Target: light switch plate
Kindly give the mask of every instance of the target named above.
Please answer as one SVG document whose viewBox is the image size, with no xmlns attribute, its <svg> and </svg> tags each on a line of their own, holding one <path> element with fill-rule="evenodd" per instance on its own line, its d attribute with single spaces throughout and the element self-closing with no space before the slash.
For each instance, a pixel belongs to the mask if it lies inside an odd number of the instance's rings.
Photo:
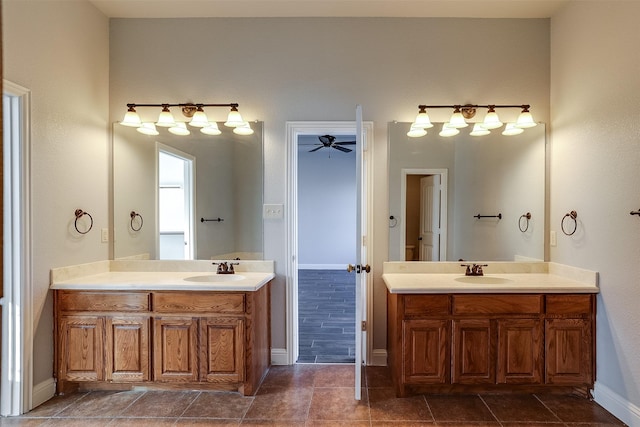
<svg viewBox="0 0 640 427">
<path fill-rule="evenodd" d="M 109 229 L 107 228 L 102 228 L 101 231 L 101 242 L 104 243 L 108 242 L 109 240 Z"/>
<path fill-rule="evenodd" d="M 284 216 L 284 204 L 263 204 L 263 219 L 282 219 Z"/>
<path fill-rule="evenodd" d="M 551 231 L 550 234 L 550 240 L 549 244 L 554 247 L 557 246 L 557 235 L 556 231 Z"/>
</svg>

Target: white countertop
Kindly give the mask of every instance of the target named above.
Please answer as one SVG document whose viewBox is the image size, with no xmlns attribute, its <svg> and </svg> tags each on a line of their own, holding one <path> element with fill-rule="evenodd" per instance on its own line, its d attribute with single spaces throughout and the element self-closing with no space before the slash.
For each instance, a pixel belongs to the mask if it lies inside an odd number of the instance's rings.
<svg viewBox="0 0 640 427">
<path fill-rule="evenodd" d="M 192 261 L 179 262 L 173 261 L 137 261 L 133 262 L 107 261 L 60 268 L 52 270 L 50 289 L 79 290 L 174 290 L 197 291 L 256 291 L 266 284 L 275 277 L 273 270 L 273 262 L 265 261 L 245 261 L 241 263 L 235 274 L 227 274 L 217 275 L 210 262 Z M 188 278 L 206 278 L 204 281 L 184 280 Z M 210 277 L 221 281 L 206 281 Z"/>
<path fill-rule="evenodd" d="M 550 263 L 494 263 L 493 268 L 500 273 L 491 273 L 491 263 L 485 269 L 485 274 L 481 276 L 465 276 L 464 272 L 459 263 L 441 263 L 437 266 L 433 263 L 422 263 L 418 265 L 411 263 L 386 263 L 382 277 L 390 293 L 551 293 L 599 293 L 597 281 L 597 273 L 562 265 Z"/>
</svg>

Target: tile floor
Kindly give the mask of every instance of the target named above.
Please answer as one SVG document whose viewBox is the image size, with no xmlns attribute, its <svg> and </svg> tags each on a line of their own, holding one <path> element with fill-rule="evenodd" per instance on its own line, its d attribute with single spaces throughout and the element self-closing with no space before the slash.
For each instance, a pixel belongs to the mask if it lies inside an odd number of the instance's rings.
<svg viewBox="0 0 640 427">
<path fill-rule="evenodd" d="M 298 273 L 299 325 L 299 363 L 355 363 L 355 274 L 349 273 L 345 270 L 316 270 L 300 269 Z"/>
<path fill-rule="evenodd" d="M 79 393 L 56 397 L 22 417 L 0 418 L 0 426 L 111 426 L 274 426 L 417 427 L 421 426 L 476 427 L 496 426 L 511 427 L 611 427 L 625 425 L 595 403 L 578 397 L 547 395 L 486 394 L 461 396 L 449 395 L 422 395 L 406 398 L 395 398 L 386 367 L 367 367 L 362 401 L 355 401 L 353 395 L 354 365 L 332 365 L 306 364 L 300 365 L 272 367 L 255 396 L 243 397 L 237 393 L 185 391 L 167 392 L 152 391 L 100 392 Z"/>
</svg>

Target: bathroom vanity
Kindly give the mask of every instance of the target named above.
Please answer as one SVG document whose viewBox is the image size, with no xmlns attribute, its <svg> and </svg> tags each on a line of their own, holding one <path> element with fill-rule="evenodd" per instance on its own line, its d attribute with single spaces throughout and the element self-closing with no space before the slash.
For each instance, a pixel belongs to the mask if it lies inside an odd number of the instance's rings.
<svg viewBox="0 0 640 427">
<path fill-rule="evenodd" d="M 270 367 L 270 282 L 274 275 L 269 271 L 239 271 L 234 275 L 217 275 L 211 271 L 211 262 L 194 261 L 187 265 L 157 261 L 127 262 L 111 261 L 90 274 L 84 274 L 87 266 L 52 270 L 52 287 L 54 291 L 57 389 L 61 393 L 73 390 L 128 389 L 137 386 L 167 389 L 191 389 L 236 390 L 245 395 L 253 395 Z"/>
<path fill-rule="evenodd" d="M 489 263 L 484 276 L 466 276 L 458 263 L 385 263 L 383 278 L 387 286 L 388 361 L 397 395 L 404 396 L 419 392 L 551 391 L 573 393 L 589 396 L 595 380 L 595 323 L 597 284 L 597 273 L 548 263 Z"/>
</svg>

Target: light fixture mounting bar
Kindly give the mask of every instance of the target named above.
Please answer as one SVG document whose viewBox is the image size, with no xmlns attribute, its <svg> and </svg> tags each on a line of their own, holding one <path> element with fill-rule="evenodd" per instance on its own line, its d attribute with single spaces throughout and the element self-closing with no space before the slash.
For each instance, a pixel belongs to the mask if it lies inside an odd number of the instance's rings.
<svg viewBox="0 0 640 427">
<path fill-rule="evenodd" d="M 445 105 L 424 105 L 422 104 L 417 106 L 420 109 L 447 108 L 454 109 L 458 108 L 459 109 L 485 108 L 514 108 L 529 109 L 530 105 L 526 104 L 514 105 L 483 105 L 467 104 Z"/>
<path fill-rule="evenodd" d="M 189 107 L 225 107 L 238 108 L 240 104 L 236 103 L 164 103 L 156 104 L 134 103 L 127 103 L 127 107 L 131 108 L 142 107 Z"/>
</svg>

